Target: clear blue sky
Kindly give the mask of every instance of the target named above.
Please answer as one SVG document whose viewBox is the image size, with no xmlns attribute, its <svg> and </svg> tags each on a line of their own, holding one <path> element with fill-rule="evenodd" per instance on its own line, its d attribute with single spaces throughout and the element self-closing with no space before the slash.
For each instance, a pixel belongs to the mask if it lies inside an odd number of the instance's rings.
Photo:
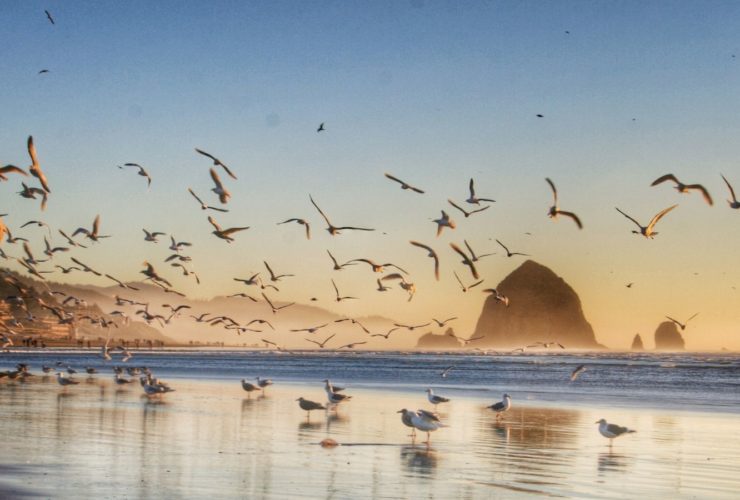
<svg viewBox="0 0 740 500">
<path fill-rule="evenodd" d="M 283 297 L 302 301 L 316 294 L 332 299 L 325 252 L 328 247 L 343 258 L 363 257 L 395 261 L 410 270 L 421 291 L 411 304 L 373 292 L 374 275 L 353 270 L 336 278 L 363 300 L 342 313 L 367 314 L 375 312 L 406 320 L 425 318 L 433 311 L 460 312 L 471 330 L 484 297 L 457 294 L 447 242 L 467 238 L 483 252 L 497 249 L 491 238 L 500 238 L 554 269 L 576 288 L 602 342 L 624 347 L 636 332 L 651 333 L 665 314 L 681 316 L 702 310 L 693 347 L 740 347 L 740 340 L 727 340 L 739 322 L 737 252 L 740 215 L 727 209 L 720 171 L 740 186 L 740 30 L 740 4 L 733 2 L 62 2 L 23 2 L 0 3 L 3 32 L 0 161 L 26 166 L 25 138 L 32 133 L 53 191 L 48 212 L 41 215 L 34 203 L 16 196 L 18 181 L 0 184 L 0 209 L 11 229 L 38 215 L 68 232 L 102 214 L 104 232 L 115 235 L 80 257 L 132 280 L 144 259 L 157 261 L 167 250 L 140 241 L 141 227 L 165 231 L 194 242 L 195 268 L 208 277 L 199 289 L 184 281 L 177 283 L 196 297 L 231 292 L 230 276 L 259 270 L 268 256 L 282 269 L 300 275 Z M 229 214 L 215 216 L 224 225 L 252 225 L 229 246 L 211 236 L 209 224 L 185 191 L 190 186 L 213 203 L 207 161 L 193 152 L 195 146 L 214 153 L 237 172 Z M 682 205 L 662 223 L 662 234 L 652 242 L 630 235 L 631 224 L 614 210 L 615 204 L 642 221 L 676 201 Z M 469 177 L 475 177 L 480 193 L 498 199 L 492 209 L 465 220 L 446 204 L 447 197 L 463 201 Z M 666 185 L 650 189 L 650 181 L 667 172 L 708 187 L 717 201 L 711 210 L 694 196 L 679 196 Z M 310 192 L 338 224 L 368 225 L 388 234 L 327 236 L 307 198 Z M 586 228 L 580 233 L 566 219 L 553 224 L 545 215 L 551 202 L 545 176 L 559 185 L 562 207 L 580 214 Z M 444 257 L 443 283 L 433 283 L 423 254 L 408 245 L 409 238 L 432 243 Z M 496 255 L 481 266 L 488 286 L 496 285 L 517 263 Z M 459 221 L 458 230 L 437 240 L 430 220 L 443 208 Z M 298 227 L 274 225 L 287 217 L 307 217 L 314 225 L 315 238 L 307 243 Z M 381 176 L 386 170 L 427 190 L 425 197 L 403 192 Z M 114 168 L 125 161 L 144 164 L 155 179 L 150 191 L 135 173 Z M 44 16 L 45 8 L 56 18 L 53 27 Z M 327 123 L 325 133 L 314 132 L 321 121 Z M 626 295 L 624 282 L 638 283 Z"/>
</svg>

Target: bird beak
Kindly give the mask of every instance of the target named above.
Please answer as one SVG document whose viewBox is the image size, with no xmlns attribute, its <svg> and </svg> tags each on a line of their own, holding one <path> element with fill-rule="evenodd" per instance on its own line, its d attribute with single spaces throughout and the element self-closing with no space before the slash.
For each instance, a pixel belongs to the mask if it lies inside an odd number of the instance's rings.
<svg viewBox="0 0 740 500">
<path fill-rule="evenodd" d="M 596 423 L 600 423 L 600 421 L 595 421 L 597 422 L 593 422 Z"/>
</svg>

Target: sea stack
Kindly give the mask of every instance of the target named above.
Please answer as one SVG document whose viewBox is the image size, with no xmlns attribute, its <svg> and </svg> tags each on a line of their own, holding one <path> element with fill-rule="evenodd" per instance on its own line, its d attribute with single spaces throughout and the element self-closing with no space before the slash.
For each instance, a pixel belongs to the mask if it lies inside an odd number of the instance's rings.
<svg viewBox="0 0 740 500">
<path fill-rule="evenodd" d="M 476 345 L 490 347 L 518 347 L 539 341 L 545 342 L 556 341 L 569 348 L 596 349 L 604 348 L 596 341 L 593 329 L 584 316 L 580 299 L 572 287 L 548 268 L 531 260 L 527 260 L 496 286 L 496 291 L 509 298 L 510 303 L 508 307 L 490 295 L 485 302 L 476 327 L 475 336 L 485 336 Z"/>
<path fill-rule="evenodd" d="M 655 350 L 679 351 L 685 349 L 685 343 L 675 323 L 666 320 L 659 325 L 655 332 Z"/>
<path fill-rule="evenodd" d="M 431 332 L 426 333 L 420 337 L 415 348 L 426 349 L 457 349 L 463 346 L 461 344 L 455 337 L 453 328 L 448 328 L 444 335 L 436 335 Z"/>
<path fill-rule="evenodd" d="M 643 341 L 642 340 L 640 334 L 636 334 L 634 338 L 631 346 L 631 350 L 634 351 L 643 351 L 644 349 Z"/>
</svg>

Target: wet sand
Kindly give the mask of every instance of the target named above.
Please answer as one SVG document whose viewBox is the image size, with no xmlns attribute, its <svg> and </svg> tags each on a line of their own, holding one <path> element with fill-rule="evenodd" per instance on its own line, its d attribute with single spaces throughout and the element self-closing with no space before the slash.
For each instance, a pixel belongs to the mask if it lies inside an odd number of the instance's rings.
<svg viewBox="0 0 740 500">
<path fill-rule="evenodd" d="M 79 377 L 80 385 L 61 389 L 53 377 L 0 382 L 0 423 L 5 438 L 0 462 L 0 497 L 107 498 L 358 498 L 476 498 L 542 495 L 592 498 L 735 497 L 740 489 L 740 423 L 734 414 L 529 405 L 514 398 L 514 407 L 499 423 L 485 406 L 494 402 L 460 397 L 438 408 L 443 421 L 450 426 L 433 433 L 429 448 L 422 434 L 413 445 L 396 410 L 430 408 L 425 394 L 347 388 L 354 399 L 334 412 L 313 411 L 309 421 L 295 400 L 300 396 L 324 403 L 322 383 L 271 386 L 265 395 L 247 396 L 238 382 L 173 380 L 176 391 L 158 400 L 144 398 L 138 384 L 120 389 L 109 376 L 93 378 Z M 616 439 L 611 450 L 594 422 L 602 417 L 638 431 Z M 335 448 L 322 448 L 318 443 L 328 436 L 341 444 Z"/>
</svg>

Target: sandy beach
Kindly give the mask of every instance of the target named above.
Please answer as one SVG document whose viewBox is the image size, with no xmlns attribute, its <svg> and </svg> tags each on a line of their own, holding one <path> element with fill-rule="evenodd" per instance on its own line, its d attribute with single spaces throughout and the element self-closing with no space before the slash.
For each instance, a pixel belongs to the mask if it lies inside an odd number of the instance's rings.
<svg viewBox="0 0 740 500">
<path fill-rule="evenodd" d="M 423 393 L 348 387 L 352 400 L 332 412 L 314 411 L 308 419 L 295 400 L 299 397 L 325 402 L 321 382 L 276 384 L 264 394 L 247 396 L 238 381 L 175 380 L 176 391 L 158 400 L 144 397 L 138 384 L 119 388 L 109 376 L 79 377 L 81 385 L 61 389 L 52 376 L 0 382 L 0 416 L 5 436 L 4 454 L 0 460 L 0 497 L 101 498 L 360 498 L 476 498 L 536 495 L 592 498 L 663 497 L 733 497 L 740 488 L 737 416 L 732 414 L 575 407 L 535 404 L 515 400 L 513 409 L 499 422 L 485 406 L 494 402 L 462 396 L 438 408 L 443 422 L 449 426 L 432 434 L 431 446 L 423 445 L 423 434 L 413 445 L 397 413 L 399 409 L 431 408 Z M 611 450 L 593 422 L 603 417 L 639 431 L 616 440 Z M 335 448 L 321 448 L 319 442 L 330 437 L 341 445 Z"/>
</svg>

